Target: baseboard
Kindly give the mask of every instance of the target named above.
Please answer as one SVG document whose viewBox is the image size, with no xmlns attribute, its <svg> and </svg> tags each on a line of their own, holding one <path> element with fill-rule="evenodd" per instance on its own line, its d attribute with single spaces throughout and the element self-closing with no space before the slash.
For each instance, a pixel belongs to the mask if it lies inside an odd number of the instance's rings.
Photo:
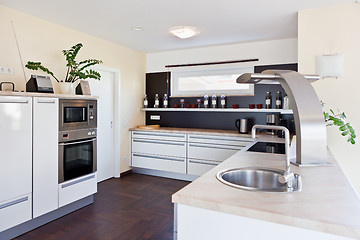
<svg viewBox="0 0 360 240">
<path fill-rule="evenodd" d="M 132 173 L 132 169 L 130 169 L 124 172 L 120 173 L 120 178 L 130 174 Z"/>
<path fill-rule="evenodd" d="M 136 173 L 141 174 L 154 176 L 168 178 L 179 180 L 189 181 L 193 181 L 199 177 L 199 176 L 190 175 L 186 174 L 170 172 L 157 170 L 147 169 L 141 168 L 137 168 L 133 167 L 132 170 L 133 173 Z"/>
</svg>

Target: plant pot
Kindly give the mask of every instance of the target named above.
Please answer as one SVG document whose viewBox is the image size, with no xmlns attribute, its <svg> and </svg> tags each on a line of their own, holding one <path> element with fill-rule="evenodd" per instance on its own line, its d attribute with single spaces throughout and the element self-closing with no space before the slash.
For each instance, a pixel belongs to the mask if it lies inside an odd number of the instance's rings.
<svg viewBox="0 0 360 240">
<path fill-rule="evenodd" d="M 58 88 L 61 94 L 70 94 L 74 95 L 75 94 L 74 89 L 74 83 L 68 82 L 61 82 L 58 84 Z"/>
</svg>

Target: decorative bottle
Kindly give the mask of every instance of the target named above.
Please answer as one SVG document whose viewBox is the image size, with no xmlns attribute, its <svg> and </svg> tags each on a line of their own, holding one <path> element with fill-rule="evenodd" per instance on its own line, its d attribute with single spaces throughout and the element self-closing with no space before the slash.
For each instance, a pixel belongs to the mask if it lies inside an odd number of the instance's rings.
<svg viewBox="0 0 360 240">
<path fill-rule="evenodd" d="M 197 105 L 199 109 L 201 106 L 201 99 L 197 99 Z"/>
<path fill-rule="evenodd" d="M 158 94 L 156 94 L 155 97 L 155 101 L 154 108 L 159 108 L 159 103 L 160 103 Z"/>
<path fill-rule="evenodd" d="M 265 108 L 267 109 L 271 109 L 272 107 L 272 99 L 271 92 L 267 92 L 266 94 L 265 101 Z"/>
<path fill-rule="evenodd" d="M 143 106 L 144 104 L 144 108 L 148 108 L 148 98 L 146 94 L 145 93 L 144 101 Z"/>
<path fill-rule="evenodd" d="M 208 95 L 205 95 L 204 98 L 204 108 L 208 108 L 209 106 L 209 99 Z"/>
<path fill-rule="evenodd" d="M 276 103 L 275 101 L 276 105 L 276 109 L 282 109 L 282 104 L 283 106 L 282 101 L 282 95 L 280 91 L 278 91 L 277 94 L 276 99 Z"/>
<path fill-rule="evenodd" d="M 164 94 L 163 102 L 163 106 L 164 108 L 168 108 L 168 98 L 167 94 Z"/>
<path fill-rule="evenodd" d="M 220 105 L 221 103 L 221 108 L 225 108 L 226 103 L 225 94 L 222 94 L 221 97 Z"/>
<path fill-rule="evenodd" d="M 212 96 L 212 98 L 211 102 L 212 108 L 216 108 L 217 102 L 217 98 L 215 94 Z"/>
<path fill-rule="evenodd" d="M 184 99 L 180 99 L 181 108 L 184 108 L 184 101 L 185 103 Z"/>
</svg>

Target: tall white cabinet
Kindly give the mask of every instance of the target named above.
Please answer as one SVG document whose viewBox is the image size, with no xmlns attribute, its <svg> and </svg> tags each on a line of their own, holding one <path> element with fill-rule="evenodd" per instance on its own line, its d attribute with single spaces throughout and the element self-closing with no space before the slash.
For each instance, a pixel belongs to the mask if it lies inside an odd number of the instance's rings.
<svg viewBox="0 0 360 240">
<path fill-rule="evenodd" d="M 59 106 L 57 98 L 34 97 L 33 100 L 33 216 L 34 218 L 54 210 L 58 208 L 58 129 L 58 118 Z"/>
<path fill-rule="evenodd" d="M 0 96 L 0 173 L 0 232 L 6 229 L 31 219 L 32 167 L 32 101 L 31 97 Z"/>
</svg>

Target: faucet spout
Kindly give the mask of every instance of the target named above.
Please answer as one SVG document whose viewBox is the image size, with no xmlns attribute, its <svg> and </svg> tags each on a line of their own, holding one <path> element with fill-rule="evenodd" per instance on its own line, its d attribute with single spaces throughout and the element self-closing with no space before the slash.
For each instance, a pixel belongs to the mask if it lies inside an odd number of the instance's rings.
<svg viewBox="0 0 360 240">
<path fill-rule="evenodd" d="M 259 129 L 265 129 L 276 130 L 280 130 L 285 132 L 285 170 L 283 175 L 278 178 L 278 181 L 281 183 L 289 183 L 290 180 L 294 178 L 294 174 L 290 172 L 290 160 L 289 151 L 290 139 L 290 135 L 289 130 L 285 127 L 281 126 L 265 125 L 254 125 L 251 132 L 252 134 L 252 138 L 256 138 L 256 130 Z"/>
</svg>

